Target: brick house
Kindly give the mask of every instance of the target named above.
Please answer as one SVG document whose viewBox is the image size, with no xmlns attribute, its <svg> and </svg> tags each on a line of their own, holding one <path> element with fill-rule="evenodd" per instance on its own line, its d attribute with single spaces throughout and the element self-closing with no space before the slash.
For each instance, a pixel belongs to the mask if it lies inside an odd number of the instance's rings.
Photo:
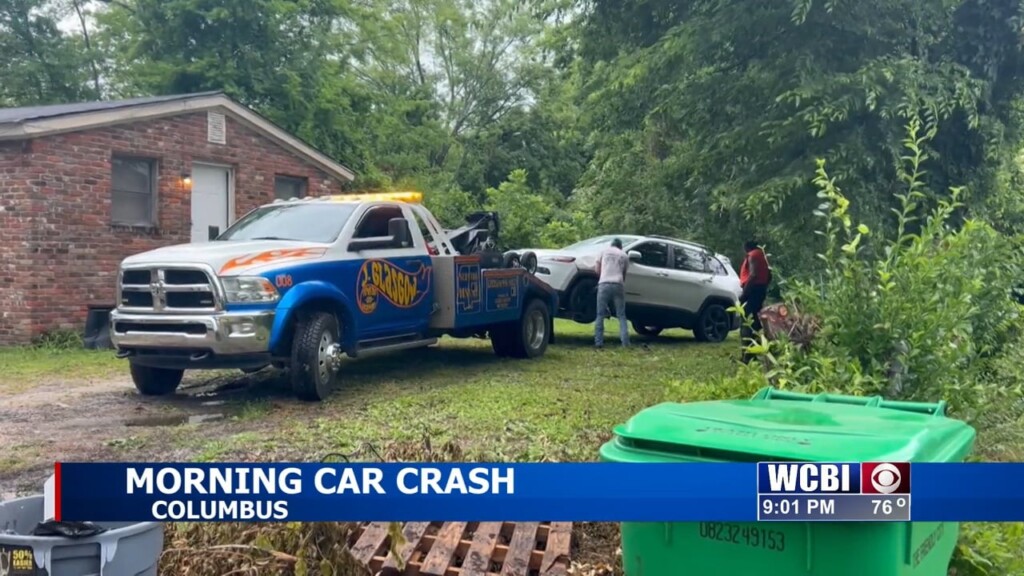
<svg viewBox="0 0 1024 576">
<path fill-rule="evenodd" d="M 21 344 L 54 329 L 82 330 L 89 310 L 113 307 L 117 266 L 125 256 L 171 244 L 205 240 L 254 208 L 277 198 L 338 193 L 355 177 L 351 171 L 249 109 L 218 92 L 0 110 L 0 345 Z"/>
</svg>

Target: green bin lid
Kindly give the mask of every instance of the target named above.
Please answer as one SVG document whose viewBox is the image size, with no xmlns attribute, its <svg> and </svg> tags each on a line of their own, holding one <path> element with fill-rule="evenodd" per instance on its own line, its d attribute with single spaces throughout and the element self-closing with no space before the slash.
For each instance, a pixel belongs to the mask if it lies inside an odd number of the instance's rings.
<svg viewBox="0 0 1024 576">
<path fill-rule="evenodd" d="M 677 456 L 740 462 L 775 460 L 808 461 L 889 461 L 952 462 L 962 461 L 973 447 L 975 430 L 965 423 L 945 416 L 945 403 L 927 404 L 887 401 L 879 397 L 798 394 L 765 387 L 749 400 L 711 401 L 687 403 L 663 403 L 641 411 L 626 423 L 615 428 L 616 441 L 629 447 Z"/>
</svg>

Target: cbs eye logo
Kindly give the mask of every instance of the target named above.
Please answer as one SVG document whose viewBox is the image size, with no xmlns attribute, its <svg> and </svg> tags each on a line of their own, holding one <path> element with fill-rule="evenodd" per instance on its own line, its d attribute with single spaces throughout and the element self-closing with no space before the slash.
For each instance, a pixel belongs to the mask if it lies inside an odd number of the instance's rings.
<svg viewBox="0 0 1024 576">
<path fill-rule="evenodd" d="M 862 493 L 873 494 L 905 494 L 910 492 L 910 468 L 909 463 L 863 463 L 862 468 L 861 482 L 862 486 Z"/>
</svg>

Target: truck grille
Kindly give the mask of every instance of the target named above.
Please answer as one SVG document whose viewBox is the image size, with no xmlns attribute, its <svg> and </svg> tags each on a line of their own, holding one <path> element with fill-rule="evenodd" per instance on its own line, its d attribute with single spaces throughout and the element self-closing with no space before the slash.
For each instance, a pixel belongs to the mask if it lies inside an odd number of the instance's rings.
<svg viewBox="0 0 1024 576">
<path fill-rule="evenodd" d="M 139 312 L 209 312 L 217 310 L 218 306 L 215 285 L 210 274 L 203 269 L 183 267 L 153 267 L 121 270 L 120 281 L 119 308 Z"/>
</svg>

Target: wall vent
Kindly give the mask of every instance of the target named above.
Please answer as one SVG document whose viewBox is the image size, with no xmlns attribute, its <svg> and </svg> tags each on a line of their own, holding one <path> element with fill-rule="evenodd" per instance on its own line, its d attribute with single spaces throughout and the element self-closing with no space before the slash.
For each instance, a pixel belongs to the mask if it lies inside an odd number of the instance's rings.
<svg viewBox="0 0 1024 576">
<path fill-rule="evenodd" d="M 208 112 L 208 142 L 218 144 L 226 144 L 226 120 L 224 114 L 215 112 Z"/>
</svg>

